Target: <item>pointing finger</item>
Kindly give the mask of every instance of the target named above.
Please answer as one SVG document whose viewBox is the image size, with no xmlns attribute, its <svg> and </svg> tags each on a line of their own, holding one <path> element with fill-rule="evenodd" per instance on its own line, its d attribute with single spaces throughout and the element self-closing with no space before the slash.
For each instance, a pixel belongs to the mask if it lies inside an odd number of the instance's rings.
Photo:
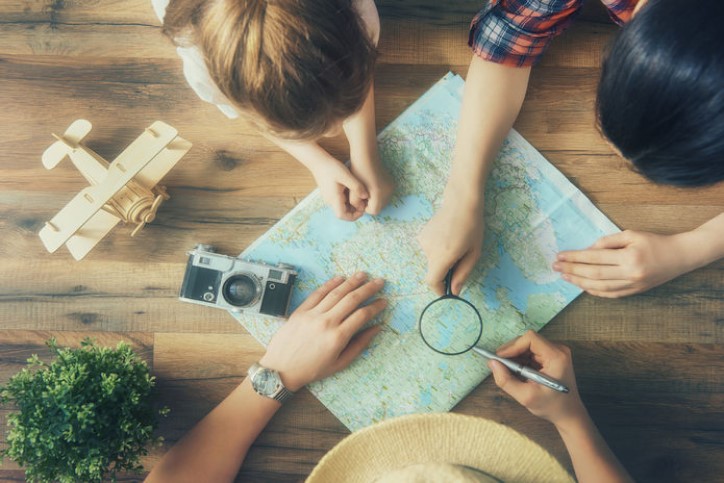
<svg viewBox="0 0 724 483">
<path fill-rule="evenodd" d="M 553 263 L 553 269 L 564 274 L 574 275 L 594 280 L 608 280 L 623 279 L 625 276 L 625 270 L 620 265 L 593 265 L 580 263 L 560 262 Z"/>
<path fill-rule="evenodd" d="M 346 294 L 342 299 L 329 309 L 329 315 L 336 320 L 341 322 L 356 310 L 363 303 L 380 291 L 384 285 L 384 280 L 378 278 L 367 283 Z"/>
<path fill-rule="evenodd" d="M 304 311 L 312 309 L 325 297 L 334 289 L 344 282 L 346 278 L 338 276 L 329 280 L 310 294 L 302 304 L 297 308 Z"/>
<path fill-rule="evenodd" d="M 613 279 L 615 280 L 594 280 L 579 276 L 567 274 L 565 274 L 561 277 L 568 282 L 578 286 L 580 288 L 587 291 L 608 292 L 618 291 L 631 288 L 634 282 L 627 280 Z"/>
<path fill-rule="evenodd" d="M 364 272 L 357 272 L 343 283 L 339 285 L 328 293 L 319 303 L 316 307 L 322 312 L 328 312 L 348 294 L 366 282 L 367 276 Z"/>
<path fill-rule="evenodd" d="M 363 307 L 358 308 L 342 322 L 340 329 L 348 340 L 367 323 L 382 312 L 388 305 L 386 299 L 378 299 Z"/>
<path fill-rule="evenodd" d="M 588 250 L 568 251 L 560 252 L 557 256 L 557 260 L 560 262 L 569 262 L 604 265 L 617 265 L 621 263 L 619 250 L 610 249 L 586 249 Z"/>
<path fill-rule="evenodd" d="M 347 346 L 343 349 L 338 358 L 335 365 L 335 372 L 343 369 L 350 365 L 352 361 L 368 347 L 374 337 L 382 330 L 382 326 L 376 325 L 365 330 L 357 334 L 352 338 Z"/>
</svg>

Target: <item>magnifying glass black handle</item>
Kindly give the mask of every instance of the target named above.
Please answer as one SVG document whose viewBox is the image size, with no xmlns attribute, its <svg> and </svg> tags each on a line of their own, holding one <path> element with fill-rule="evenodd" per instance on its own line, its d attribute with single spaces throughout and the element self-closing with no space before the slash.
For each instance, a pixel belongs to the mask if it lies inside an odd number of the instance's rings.
<svg viewBox="0 0 724 483">
<path fill-rule="evenodd" d="M 452 268 L 450 269 L 449 269 L 444 280 L 445 288 L 445 295 L 448 296 L 453 296 L 451 288 L 452 284 L 453 268 Z"/>
</svg>

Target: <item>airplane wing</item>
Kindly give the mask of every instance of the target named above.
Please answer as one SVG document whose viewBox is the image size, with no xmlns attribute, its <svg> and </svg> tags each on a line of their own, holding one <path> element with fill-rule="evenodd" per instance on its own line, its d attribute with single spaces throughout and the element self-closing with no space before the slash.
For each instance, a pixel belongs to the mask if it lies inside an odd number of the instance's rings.
<svg viewBox="0 0 724 483">
<path fill-rule="evenodd" d="M 160 153 L 177 135 L 177 130 L 162 122 L 157 121 L 123 151 L 108 168 L 107 174 L 101 183 L 86 188 L 81 191 L 54 217 L 46 225 L 40 232 L 40 236 L 49 252 L 54 252 L 67 241 L 97 213 L 101 210 L 103 206 Z"/>
<path fill-rule="evenodd" d="M 66 130 L 62 137 L 54 135 L 58 140 L 45 150 L 42 156 L 43 165 L 48 169 L 52 169 L 73 150 L 78 148 L 80 141 L 92 130 L 92 125 L 88 120 L 80 119 L 73 122 Z"/>
<path fill-rule="evenodd" d="M 87 187 L 82 190 L 42 228 L 39 234 L 41 239 L 49 252 L 53 253 L 68 240 L 95 215 L 102 209 L 115 192 L 109 193 L 100 185 Z M 114 217 L 116 221 L 120 221 L 119 217 Z"/>
<path fill-rule="evenodd" d="M 137 174 L 135 178 L 141 185 L 150 190 L 159 182 L 192 147 L 192 143 L 180 137 L 176 137 L 170 144 L 151 160 L 151 162 Z"/>
<path fill-rule="evenodd" d="M 86 256 L 101 239 L 111 231 L 121 219 L 103 210 L 100 210 L 87 221 L 73 236 L 68 239 L 66 245 L 72 255 L 76 260 L 80 260 Z"/>
<path fill-rule="evenodd" d="M 142 170 L 169 144 L 177 137 L 178 133 L 176 129 L 161 121 L 156 121 L 148 128 L 121 153 L 110 165 L 108 170 L 109 174 L 119 175 L 126 180 L 121 187 L 127 183 L 127 181 L 133 178 Z"/>
</svg>

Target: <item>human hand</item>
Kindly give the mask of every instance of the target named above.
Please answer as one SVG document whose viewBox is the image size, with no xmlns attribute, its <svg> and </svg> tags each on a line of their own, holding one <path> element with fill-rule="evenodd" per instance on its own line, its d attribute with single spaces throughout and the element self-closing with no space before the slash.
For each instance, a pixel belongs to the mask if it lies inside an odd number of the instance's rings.
<svg viewBox="0 0 724 483">
<path fill-rule="evenodd" d="M 586 413 L 577 388 L 570 349 L 564 345 L 552 343 L 530 329 L 521 336 L 500 347 L 495 354 L 502 357 L 515 359 L 525 365 L 562 382 L 569 388 L 569 393 L 561 393 L 535 382 L 527 380 L 522 381 L 510 372 L 503 364 L 493 360 L 487 361 L 497 385 L 533 414 L 549 421 L 557 426 L 570 419 L 579 418 Z"/>
<path fill-rule="evenodd" d="M 471 205 L 455 200 L 449 203 L 445 203 L 423 228 L 418 236 L 418 241 L 428 261 L 428 269 L 426 281 L 433 290 L 441 296 L 445 291 L 444 280 L 451 267 L 455 267 L 451 281 L 451 289 L 454 294 L 459 294 L 464 283 L 467 279 L 481 256 L 484 234 L 483 211 L 482 202 Z"/>
<path fill-rule="evenodd" d="M 353 221 L 359 218 L 364 214 L 370 194 L 364 184 L 342 163 L 336 160 L 328 160 L 320 163 L 311 171 L 326 203 L 331 206 L 338 218 L 348 221 Z"/>
<path fill-rule="evenodd" d="M 685 243 L 681 235 L 661 235 L 629 230 L 603 237 L 586 250 L 560 252 L 552 268 L 561 273 L 563 279 L 578 286 L 592 295 L 611 298 L 617 298 L 645 291 L 672 279 L 697 267 L 687 255 L 692 247 Z"/>
<path fill-rule="evenodd" d="M 376 299 L 366 306 L 359 306 L 380 291 L 384 284 L 382 279 L 367 280 L 367 276 L 362 271 L 346 280 L 342 277 L 335 277 L 316 290 L 301 304 L 273 337 L 264 356 L 260 361 L 261 365 L 278 371 L 283 383 L 293 392 L 309 383 L 326 377 L 347 367 L 369 344 L 375 335 L 382 329 L 379 325 L 358 332 L 365 324 L 379 314 L 388 305 L 385 299 Z"/>
<path fill-rule="evenodd" d="M 367 188 L 369 193 L 369 197 L 366 202 L 365 212 L 371 215 L 377 215 L 389 202 L 394 192 L 395 186 L 394 181 L 386 168 L 382 165 L 375 145 L 372 150 L 373 155 L 369 156 L 362 154 L 351 153 L 351 171 Z"/>
</svg>

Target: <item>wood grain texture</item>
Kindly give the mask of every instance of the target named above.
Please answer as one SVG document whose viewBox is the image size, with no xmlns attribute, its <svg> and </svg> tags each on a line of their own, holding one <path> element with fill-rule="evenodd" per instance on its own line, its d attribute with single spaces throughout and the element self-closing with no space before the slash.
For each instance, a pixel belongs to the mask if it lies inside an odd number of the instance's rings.
<svg viewBox="0 0 724 483">
<path fill-rule="evenodd" d="M 173 46 L 163 35 L 148 0 L 10 0 L 0 5 L 0 244 L 0 383 L 5 383 L 33 351 L 47 357 L 44 341 L 54 335 L 61 344 L 76 345 L 88 334 L 106 345 L 127 339 L 152 366 L 158 379 L 159 399 L 172 410 L 159 429 L 170 446 L 241 381 L 247 368 L 264 349 L 226 312 L 178 302 L 177 296 L 188 249 L 198 242 L 211 243 L 224 253 L 239 253 L 315 188 L 309 172 L 242 121 L 229 121 L 214 107 L 198 99 L 186 83 Z M 572 345 L 582 397 L 615 452 L 638 481 L 714 481 L 724 473 L 724 382 L 722 378 L 724 329 L 724 260 L 645 293 L 619 301 L 580 296 L 542 331 L 547 337 Z M 515 127 L 622 228 L 674 233 L 691 229 L 724 210 L 722 186 L 690 190 L 653 186 L 615 155 L 595 128 L 593 108 L 602 51 L 616 30 L 599 2 L 587 2 L 575 25 L 554 43 L 540 64 L 534 68 L 526 101 Z M 161 119 L 172 125 L 195 146 L 163 181 L 173 197 L 161 207 L 157 219 L 132 240 L 129 227 L 117 227 L 83 262 L 75 263 L 65 248 L 50 256 L 36 235 L 43 223 L 86 184 L 67 161 L 50 173 L 43 169 L 39 157 L 52 140 L 51 133 L 62 131 L 75 119 L 85 117 L 95 124 L 86 144 L 111 160 L 153 120 Z M 471 53 L 467 45 L 467 26 L 482 2 L 475 0 L 382 0 L 378 2 L 382 25 L 376 80 L 377 123 L 380 128 L 389 123 L 450 69 L 465 76 Z M 277 415 L 252 449 L 238 481 L 302 481 L 321 456 L 349 433 L 310 393 L 303 391 Z M 505 422 L 539 443 L 570 468 L 563 445 L 549 424 L 534 418 L 487 380 L 454 410 Z M 23 481 L 22 471 L 7 461 L 0 469 L 0 481 Z M 349 151 L 343 138 L 323 141 L 332 154 L 344 159 Z M 149 468 L 163 455 L 163 447 L 144 460 Z M 0 410 L 3 435 L 8 407 Z M 126 474 L 121 481 L 135 481 L 139 477 Z"/>
</svg>

